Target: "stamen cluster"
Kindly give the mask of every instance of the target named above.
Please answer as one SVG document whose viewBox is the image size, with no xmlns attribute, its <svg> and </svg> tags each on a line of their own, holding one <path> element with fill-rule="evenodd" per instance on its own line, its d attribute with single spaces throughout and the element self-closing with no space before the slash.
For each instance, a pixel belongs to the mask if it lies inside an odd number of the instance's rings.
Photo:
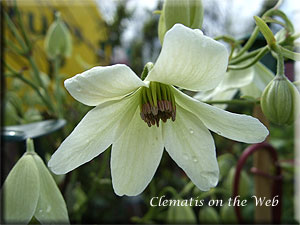
<svg viewBox="0 0 300 225">
<path fill-rule="evenodd" d="M 173 94 L 169 85 L 164 84 L 156 82 L 150 82 L 149 88 L 143 87 L 141 98 L 140 110 L 141 110 L 140 114 L 142 119 L 147 123 L 149 127 L 156 124 L 157 127 L 159 127 L 159 122 L 161 119 L 165 123 L 168 119 L 172 119 L 172 121 L 175 121 L 176 115 L 176 110 L 175 99 Z"/>
</svg>

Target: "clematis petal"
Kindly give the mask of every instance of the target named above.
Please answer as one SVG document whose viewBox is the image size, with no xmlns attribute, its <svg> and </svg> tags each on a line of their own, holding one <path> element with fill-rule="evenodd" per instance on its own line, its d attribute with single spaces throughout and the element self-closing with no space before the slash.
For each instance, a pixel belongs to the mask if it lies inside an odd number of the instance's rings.
<svg viewBox="0 0 300 225">
<path fill-rule="evenodd" d="M 248 68 L 243 70 L 230 70 L 230 71 L 226 73 L 224 80 L 222 81 L 218 87 L 219 87 L 221 91 L 223 91 L 234 88 L 239 88 L 249 84 L 253 81 L 255 73 L 253 67 Z"/>
<path fill-rule="evenodd" d="M 115 193 L 120 196 L 124 195 L 133 196 L 140 194 L 146 187 L 152 179 L 161 159 L 163 151 L 163 145 L 161 129 L 153 126 L 149 128 L 145 122 L 140 117 L 138 108 L 131 122 L 118 140 L 113 143 L 111 157 L 111 166 L 112 182 Z"/>
<path fill-rule="evenodd" d="M 259 120 L 255 118 L 250 116 L 237 114 L 229 112 L 213 106 L 203 103 L 192 98 L 188 96 L 173 88 L 176 100 L 179 105 L 192 112 L 202 121 L 207 128 L 215 132 L 220 135 L 230 139 L 242 142 L 249 143 L 258 143 L 264 141 L 266 137 L 269 133 L 267 129 Z"/>
<path fill-rule="evenodd" d="M 66 80 L 64 83 L 66 88 L 69 92 L 74 98 L 82 103 L 90 106 L 94 106 L 98 105 L 107 101 L 120 99 L 131 92 L 142 86 L 147 86 L 128 66 L 120 64 L 110 66 L 98 66 L 86 71 L 71 78 Z"/>
<path fill-rule="evenodd" d="M 109 101 L 100 105 L 89 111 L 68 137 L 63 142 L 58 149 L 52 156 L 48 164 L 48 165 L 53 172 L 57 174 L 64 174 L 91 160 L 98 155 L 107 149 L 112 143 L 121 133 L 117 133 L 117 128 L 121 131 L 125 129 L 133 116 L 139 103 L 140 91 L 138 91 L 131 95 L 120 100 Z"/>
<path fill-rule="evenodd" d="M 206 191 L 217 185 L 219 174 L 219 170 L 216 157 L 214 141 L 211 134 L 208 130 L 198 118 L 190 112 L 178 106 L 177 109 L 177 114 L 175 122 L 168 122 L 163 124 L 163 136 L 166 150 L 174 161 L 184 170 L 187 175 L 198 188 L 204 191 Z"/>
<path fill-rule="evenodd" d="M 231 99 L 236 92 L 235 89 L 251 84 L 254 78 L 254 70 L 252 67 L 244 70 L 231 70 L 225 74 L 224 79 L 215 89 L 207 91 L 199 92 L 193 97 L 197 99 L 203 101 L 212 100 L 226 100 Z"/>
<path fill-rule="evenodd" d="M 208 37 L 203 35 L 202 31 L 198 29 L 193 30 L 180 24 L 175 24 L 166 34 L 161 52 L 153 68 L 149 73 L 145 80 L 152 81 L 156 81 L 177 86 L 194 91 L 203 91 L 211 89 L 217 86 L 221 82 L 226 71 L 228 60 L 228 53 L 225 47 L 220 43 Z"/>
<path fill-rule="evenodd" d="M 34 216 L 40 223 L 44 224 L 65 223 L 63 224 L 69 223 L 68 213 L 67 211 L 66 204 L 61 193 L 60 192 L 53 178 L 42 160 L 37 154 L 34 154 L 33 157 L 37 168 L 39 173 L 40 183 L 40 192 L 38 201 Z"/>
</svg>

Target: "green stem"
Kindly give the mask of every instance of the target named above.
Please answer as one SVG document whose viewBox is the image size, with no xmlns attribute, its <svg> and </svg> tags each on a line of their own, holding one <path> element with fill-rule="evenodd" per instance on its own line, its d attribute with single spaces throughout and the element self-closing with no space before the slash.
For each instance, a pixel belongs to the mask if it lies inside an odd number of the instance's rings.
<svg viewBox="0 0 300 225">
<path fill-rule="evenodd" d="M 152 62 L 148 62 L 144 67 L 141 77 L 141 80 L 144 80 L 147 76 L 150 71 L 153 67 L 154 66 Z"/>
<path fill-rule="evenodd" d="M 18 22 L 19 26 L 20 24 L 20 28 L 23 38 L 24 36 L 24 39 L 29 51 L 31 51 L 32 47 L 32 46 L 26 31 L 25 28 L 23 21 L 21 17 L 20 12 L 18 9 L 16 0 L 14 0 L 14 8 L 17 16 Z"/>
<path fill-rule="evenodd" d="M 16 38 L 18 42 L 21 46 L 24 52 L 28 52 L 28 48 L 25 43 L 18 31 L 15 25 L 10 18 L 6 12 L 4 12 L 4 16 L 7 23 L 8 27 L 13 34 L 15 38 Z"/>
<path fill-rule="evenodd" d="M 267 46 L 261 50 L 250 62 L 244 65 L 229 65 L 227 69 L 230 70 L 242 70 L 252 66 L 253 65 L 259 61 L 269 50 L 269 49 Z"/>
<path fill-rule="evenodd" d="M 281 54 L 285 57 L 286 57 L 295 61 L 300 61 L 300 54 L 289 50 L 285 48 L 280 46 L 279 49 L 280 47 Z"/>
<path fill-rule="evenodd" d="M 256 26 L 253 32 L 248 40 L 241 50 L 234 58 L 236 59 L 237 58 L 244 54 L 253 44 L 255 41 L 259 33 L 259 29 L 258 26 Z M 273 12 L 277 10 L 279 6 L 282 2 L 282 0 L 279 0 L 275 6 L 267 11 L 267 13 L 266 11 L 262 17 L 263 18 L 267 17 L 273 13 Z"/>
<path fill-rule="evenodd" d="M 248 40 L 241 50 L 240 50 L 234 58 L 235 59 L 239 57 L 245 53 L 253 44 L 255 42 L 257 35 L 258 37 L 259 32 L 259 28 L 256 26 L 253 32 Z"/>
<path fill-rule="evenodd" d="M 7 39 L 5 39 L 5 43 L 7 47 L 8 46 L 11 50 L 17 54 L 22 55 L 23 55 L 26 53 L 11 41 Z"/>
<path fill-rule="evenodd" d="M 266 46 L 264 47 L 262 47 L 258 49 L 254 50 L 247 54 L 236 59 L 234 59 L 230 61 L 230 65 L 237 64 L 244 61 L 248 60 L 248 59 L 253 57 L 255 56 L 261 51 L 265 48 L 269 48 Z"/>
<path fill-rule="evenodd" d="M 277 73 L 276 75 L 280 76 L 278 77 L 282 77 L 286 76 L 284 74 L 284 59 L 282 54 L 280 48 L 276 48 L 277 58 Z"/>
<path fill-rule="evenodd" d="M 26 152 L 29 153 L 34 153 L 35 152 L 34 149 L 34 143 L 32 139 L 28 138 L 26 141 Z"/>
<path fill-rule="evenodd" d="M 265 20 L 266 23 L 274 23 L 282 26 L 283 27 L 287 27 L 286 24 L 278 20 L 274 19 L 270 17 L 267 17 Z"/>
<path fill-rule="evenodd" d="M 235 41 L 234 37 L 229 36 L 225 35 L 220 35 L 222 36 L 218 36 L 213 39 L 218 40 L 222 40 L 226 42 L 231 44 L 238 43 L 240 42 L 236 40 Z"/>
<path fill-rule="evenodd" d="M 6 77 L 13 77 L 17 78 L 22 81 L 26 84 L 30 86 L 33 90 L 35 90 L 38 95 L 48 108 L 51 109 L 51 105 L 43 95 L 40 91 L 38 87 L 33 83 L 27 79 L 25 78 L 20 74 L 19 73 L 15 73 L 11 71 L 13 73 L 11 74 L 5 74 Z"/>
<path fill-rule="evenodd" d="M 210 104 L 223 104 L 240 105 L 244 105 L 255 104 L 255 103 L 259 104 L 261 102 L 258 100 L 252 100 L 254 101 L 244 100 L 234 99 L 232 100 L 219 100 L 221 101 L 216 100 L 208 101 L 204 101 L 205 103 Z"/>
<path fill-rule="evenodd" d="M 296 40 L 297 39 L 300 37 L 300 33 L 295 33 L 297 34 L 292 35 L 292 39 Z"/>
<path fill-rule="evenodd" d="M 40 76 L 40 73 L 38 68 L 33 57 L 30 54 L 29 59 L 29 60 L 31 67 L 32 67 L 35 80 L 37 80 L 38 83 L 45 93 L 48 98 L 47 99 L 48 104 L 46 105 L 48 106 L 50 111 L 53 113 L 55 112 L 55 108 L 52 103 L 50 95 L 47 88 L 46 87 Z"/>
<path fill-rule="evenodd" d="M 62 102 L 61 89 L 61 82 L 59 75 L 59 71 L 61 64 L 61 56 L 60 58 L 59 56 L 54 59 L 54 74 L 55 84 L 56 89 L 55 94 L 57 102 L 57 106 L 58 116 L 61 118 L 63 118 L 64 115 L 63 114 Z"/>
</svg>

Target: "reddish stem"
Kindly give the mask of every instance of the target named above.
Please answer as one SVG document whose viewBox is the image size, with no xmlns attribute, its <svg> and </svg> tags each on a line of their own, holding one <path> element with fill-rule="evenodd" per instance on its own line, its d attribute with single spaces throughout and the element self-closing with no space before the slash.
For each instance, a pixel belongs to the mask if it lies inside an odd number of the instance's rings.
<svg viewBox="0 0 300 225">
<path fill-rule="evenodd" d="M 277 151 L 269 144 L 265 142 L 262 143 L 254 144 L 245 149 L 245 150 L 242 154 L 237 163 L 236 170 L 234 178 L 233 191 L 233 198 L 238 195 L 240 176 L 242 169 L 246 161 L 250 155 L 259 150 L 267 150 L 269 153 L 274 163 L 275 169 L 275 176 L 263 172 L 256 168 L 252 168 L 250 171 L 256 175 L 264 176 L 268 179 L 274 179 L 272 190 L 272 197 L 278 196 L 278 205 L 272 207 L 272 217 L 273 223 L 280 223 L 281 215 L 281 207 L 282 185 L 282 181 L 281 168 L 278 162 Z M 240 208 L 235 204 L 235 210 L 239 223 L 243 223 L 242 214 L 241 216 Z"/>
</svg>

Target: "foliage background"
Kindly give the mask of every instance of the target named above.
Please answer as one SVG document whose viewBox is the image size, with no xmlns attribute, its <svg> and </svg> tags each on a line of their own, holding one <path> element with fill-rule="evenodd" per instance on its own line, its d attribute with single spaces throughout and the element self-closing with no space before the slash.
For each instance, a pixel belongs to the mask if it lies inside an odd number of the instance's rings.
<svg viewBox="0 0 300 225">
<path fill-rule="evenodd" d="M 49 98 L 55 107 L 60 103 L 63 107 L 63 118 L 67 119 L 67 124 L 63 129 L 39 138 L 35 139 L 36 151 L 46 162 L 64 139 L 72 130 L 90 108 L 75 101 L 66 91 L 63 87 L 63 80 L 96 65 L 108 65 L 118 63 L 128 64 L 137 74 L 141 74 L 144 64 L 149 61 L 154 61 L 160 50 L 160 44 L 157 37 L 157 27 L 159 16 L 154 14 L 149 9 L 143 12 L 144 20 L 140 30 L 135 31 L 136 35 L 130 40 L 124 41 L 124 36 L 134 20 L 135 10 L 128 7 L 130 0 L 114 2 L 114 12 L 111 20 L 105 20 L 101 13 L 97 10 L 102 1 L 96 3 L 91 0 L 84 4 L 74 0 L 70 8 L 67 1 L 49 1 L 42 4 L 34 2 L 30 4 L 25 4 L 21 1 L 16 1 L 26 30 L 33 45 L 32 56 L 36 63 L 41 77 L 45 82 L 49 91 Z M 219 186 L 206 193 L 200 191 L 192 184 L 183 172 L 171 159 L 165 152 L 155 177 L 143 194 L 136 197 L 119 197 L 115 195 L 112 188 L 109 163 L 110 151 L 106 151 L 90 162 L 63 176 L 54 176 L 66 201 L 71 223 L 153 223 L 195 222 L 202 223 L 235 223 L 236 219 L 232 207 L 216 207 L 209 209 L 202 207 L 191 208 L 193 216 L 181 208 L 176 209 L 176 214 L 181 215 L 184 219 L 174 216 L 170 207 L 162 207 L 150 208 L 149 201 L 154 196 L 161 196 L 163 191 L 168 198 L 177 199 L 178 192 L 185 199 L 200 197 L 207 201 L 211 199 L 222 199 L 226 200 L 232 195 L 232 171 L 241 154 L 247 145 L 226 139 L 214 134 L 221 170 L 221 177 Z M 34 91 L 20 80 L 15 78 L 5 78 L 4 107 L 2 125 L 26 124 L 32 122 L 59 117 L 56 111 L 50 112 Z M 282 221 L 286 223 L 295 223 L 293 202 L 294 192 L 294 166 L 293 162 L 294 154 L 294 126 L 279 127 L 271 124 L 269 141 L 278 151 L 284 179 L 283 190 Z M 53 62 L 46 57 L 43 45 L 44 37 L 49 26 L 53 20 L 55 11 L 60 11 L 64 20 L 72 34 L 74 48 L 72 57 L 64 59 L 58 74 L 59 82 L 58 87 L 53 72 Z M 235 28 L 236 21 L 229 16 L 229 12 L 224 11 L 217 1 L 204 1 L 205 11 L 203 30 L 209 35 L 216 36 L 221 29 L 211 29 L 222 27 L 222 33 L 238 36 L 245 38 L 254 26 L 254 22 L 242 28 Z M 24 144 L 20 142 L 5 142 L 1 151 L 3 159 L 1 185 L 11 168 L 24 152 Z M 242 197 L 249 200 L 250 204 L 242 209 L 243 216 L 248 223 L 253 223 L 254 205 L 250 197 L 253 193 L 253 176 L 249 171 L 253 162 L 250 159 L 244 171 L 241 187 Z M 6 41 L 2 54 L 4 61 L 17 71 L 21 71 L 24 76 L 30 78 L 33 68 L 26 56 L 18 54 L 10 48 Z M 8 2 L 1 3 L 2 8 L 21 29 L 16 16 L 15 8 Z M 234 112 L 252 114 L 253 106 L 242 106 L 231 105 L 228 110 Z M 15 42 L 15 37 L 4 22 L 3 27 L 5 39 Z M 271 1 L 263 1 L 259 10 L 255 12 L 259 15 L 275 3 Z M 55 93 L 59 87 L 62 103 L 57 102 Z M 274 62 L 268 60 L 267 56 L 262 60 L 269 61 L 270 68 L 274 70 Z M 154 9 L 161 9 L 162 2 L 158 2 Z M 292 76 L 294 71 L 288 71 Z"/>
</svg>

